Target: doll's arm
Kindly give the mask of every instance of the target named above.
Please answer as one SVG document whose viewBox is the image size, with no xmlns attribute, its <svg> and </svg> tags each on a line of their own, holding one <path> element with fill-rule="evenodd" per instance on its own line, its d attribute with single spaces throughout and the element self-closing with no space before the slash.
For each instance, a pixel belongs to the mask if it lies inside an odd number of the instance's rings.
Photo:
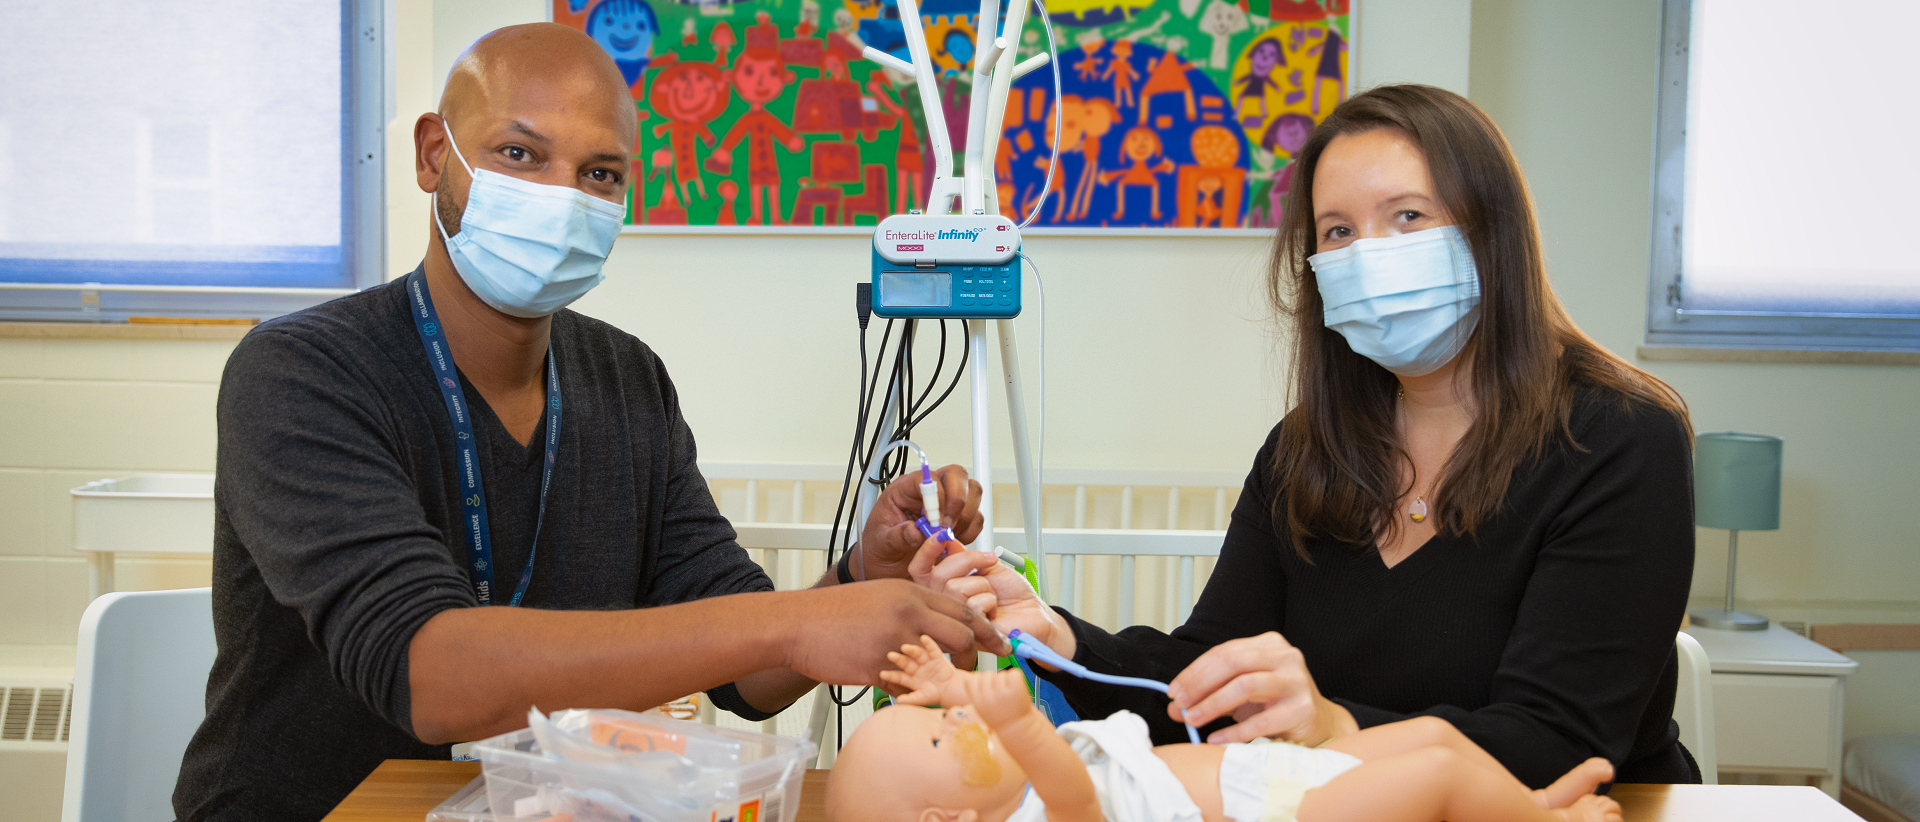
<svg viewBox="0 0 1920 822">
<path fill-rule="evenodd" d="M 1017 716 L 996 719 L 982 706 L 975 704 L 1006 747 L 1009 754 L 1026 772 L 1033 788 L 1045 805 L 1049 822 L 1106 822 L 1096 791 L 1085 765 L 1064 739 L 1057 735 L 1042 713 L 1033 707 L 1022 676 L 1017 669 L 1010 668 L 994 674 L 975 674 L 980 678 L 1009 682 L 1016 690 L 1025 708 Z"/>
<path fill-rule="evenodd" d="M 882 671 L 882 680 L 913 689 L 899 700 L 904 704 L 972 705 L 983 721 L 996 732 L 1009 755 L 1025 770 L 1033 787 L 1046 806 L 1049 822 L 1106 822 L 1092 781 L 1084 764 L 1033 705 L 1022 674 L 1014 668 L 988 673 L 956 670 L 929 637 L 922 637 L 921 645 L 903 645 L 901 652 L 888 655 L 900 671 Z"/>
</svg>

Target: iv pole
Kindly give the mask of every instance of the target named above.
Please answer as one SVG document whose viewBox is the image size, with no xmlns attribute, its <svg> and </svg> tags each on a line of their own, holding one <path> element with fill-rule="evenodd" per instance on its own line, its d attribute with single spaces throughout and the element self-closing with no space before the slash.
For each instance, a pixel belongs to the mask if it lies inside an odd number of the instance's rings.
<svg viewBox="0 0 1920 822">
<path fill-rule="evenodd" d="M 975 42 L 983 45 L 976 50 L 962 177 L 954 179 L 952 150 L 936 80 L 915 0 L 896 0 L 912 64 L 869 46 L 863 52 L 868 59 L 916 79 L 935 163 L 925 214 L 999 214 L 998 191 L 991 179 L 988 145 L 997 146 L 998 134 L 990 125 L 1002 122 L 1012 80 L 1046 64 L 1045 54 L 1016 65 L 1016 51 L 1000 33 L 999 0 L 981 0 Z M 1040 485 L 1029 440 L 1015 329 L 1012 319 L 995 320 L 1029 563 L 1034 562 L 1045 591 L 1045 569 L 1040 526 Z M 988 321 L 967 319 L 971 395 L 973 460 L 970 472 L 984 487 L 980 510 L 985 524 L 969 549 L 992 552 L 994 545 Z M 882 460 L 875 459 L 862 477 L 853 527 L 862 531 L 881 489 Z M 904 387 L 896 384 L 886 397 L 880 442 L 890 442 Z M 1017 37 L 1025 22 L 1028 0 L 1010 0 L 1004 30 Z"/>
</svg>

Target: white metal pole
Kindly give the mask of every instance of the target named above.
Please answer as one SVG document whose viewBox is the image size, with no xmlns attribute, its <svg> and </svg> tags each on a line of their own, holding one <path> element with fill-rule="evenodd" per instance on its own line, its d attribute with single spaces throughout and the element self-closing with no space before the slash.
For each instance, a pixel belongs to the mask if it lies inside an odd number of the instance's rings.
<svg viewBox="0 0 1920 822">
<path fill-rule="evenodd" d="M 1041 514 L 1043 478 L 1036 474 L 1034 456 L 1030 446 L 1018 355 L 1016 329 L 1012 320 L 997 320 L 1001 360 L 1021 501 L 1028 562 L 1034 563 L 1041 592 L 1046 590 Z"/>
<path fill-rule="evenodd" d="M 969 549 L 993 552 L 993 484 L 992 479 L 989 392 L 989 374 L 987 324 L 985 320 L 967 320 L 972 418 L 973 476 L 983 485 L 983 495 L 979 510 L 983 518 L 982 530 Z"/>
<path fill-rule="evenodd" d="M 965 145 L 963 180 L 963 214 L 971 215 L 986 212 L 986 191 L 994 188 L 985 156 L 989 135 L 998 138 L 998 130 L 989 128 L 987 113 L 992 95 L 994 68 L 1002 54 L 999 36 L 999 0 L 981 0 L 979 8 L 974 67 Z M 1021 7 L 1016 0 L 1015 8 Z"/>
</svg>

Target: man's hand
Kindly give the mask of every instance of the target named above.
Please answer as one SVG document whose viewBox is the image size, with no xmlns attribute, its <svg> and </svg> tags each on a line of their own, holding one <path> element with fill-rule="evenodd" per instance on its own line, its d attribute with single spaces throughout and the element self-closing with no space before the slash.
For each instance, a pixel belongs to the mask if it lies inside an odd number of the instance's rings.
<svg viewBox="0 0 1920 822">
<path fill-rule="evenodd" d="M 844 685 L 879 685 L 879 672 L 887 666 L 887 652 L 926 635 L 952 653 L 972 652 L 977 641 L 990 646 L 1002 644 L 990 623 L 955 596 L 929 590 L 902 580 L 877 580 L 869 583 L 825 587 L 792 594 L 802 600 L 793 611 L 791 638 L 786 645 L 786 666 L 813 680 Z"/>
<path fill-rule="evenodd" d="M 913 523 L 923 512 L 917 471 L 912 471 L 889 484 L 879 497 L 866 523 L 854 561 L 856 579 L 909 578 L 908 568 L 925 540 Z M 949 526 L 961 544 L 972 542 L 981 530 L 984 521 L 978 510 L 983 491 L 980 483 L 969 479 L 963 467 L 950 465 L 933 472 L 940 494 L 941 524 Z M 958 550 L 960 545 L 948 543 L 947 550 Z"/>
<path fill-rule="evenodd" d="M 922 636 L 919 644 L 904 644 L 899 652 L 889 653 L 887 658 L 901 670 L 880 672 L 883 681 L 913 690 L 898 699 L 902 704 L 955 706 L 972 705 L 989 727 L 998 729 L 1007 726 L 1034 709 L 1022 674 L 1016 667 L 993 672 L 958 671 L 929 637 Z"/>
</svg>

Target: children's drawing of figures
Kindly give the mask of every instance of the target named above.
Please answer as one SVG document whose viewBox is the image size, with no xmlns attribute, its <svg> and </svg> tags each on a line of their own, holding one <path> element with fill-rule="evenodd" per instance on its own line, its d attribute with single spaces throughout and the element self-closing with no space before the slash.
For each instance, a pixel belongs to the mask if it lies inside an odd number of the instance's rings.
<svg viewBox="0 0 1920 822">
<path fill-rule="evenodd" d="M 688 225 L 688 215 L 680 199 L 676 198 L 674 186 L 670 182 L 662 186 L 660 201 L 647 210 L 643 220 L 648 224 L 665 225 Z M 671 150 L 662 149 L 655 152 L 652 160 L 653 168 L 657 176 L 664 176 L 674 161 Z"/>
<path fill-rule="evenodd" d="M 698 145 L 703 140 L 710 147 L 718 141 L 708 125 L 727 108 L 730 96 L 729 86 L 723 72 L 715 65 L 705 62 L 681 62 L 659 72 L 652 81 L 650 96 L 654 108 L 668 118 L 668 122 L 656 125 L 653 131 L 655 137 L 666 136 L 673 156 L 672 172 L 682 202 L 691 202 L 689 184 L 697 191 L 701 200 L 707 199 L 707 190 L 700 175 Z"/>
<path fill-rule="evenodd" d="M 1078 99 L 1070 97 L 1065 100 L 1056 100 L 1048 117 L 1040 129 L 1043 141 L 1049 150 L 1034 159 L 1033 166 L 1043 173 L 1052 170 L 1051 179 L 1046 179 L 1046 189 L 1042 196 L 1051 200 L 1053 204 L 1052 223 L 1060 223 L 1067 204 L 1065 193 L 1065 180 L 1067 176 L 1064 168 L 1055 166 L 1054 154 L 1055 142 L 1053 119 L 1064 116 L 1063 104 L 1078 106 Z M 1060 125 L 1060 137 L 1057 153 L 1063 156 L 1079 146 L 1079 135 L 1073 132 L 1064 121 Z"/>
<path fill-rule="evenodd" d="M 729 56 L 737 40 L 731 27 L 725 20 L 716 21 L 709 34 L 709 40 L 716 54 L 715 62 L 723 69 L 728 66 Z"/>
<path fill-rule="evenodd" d="M 1233 3 L 1222 0 L 1215 0 L 1202 14 L 1198 23 L 1199 30 L 1211 36 L 1211 47 L 1207 67 L 1217 71 L 1224 71 L 1231 66 L 1228 59 L 1231 37 L 1249 28 L 1250 24 L 1246 13 Z"/>
<path fill-rule="evenodd" d="M 1322 114 L 1322 86 L 1329 81 L 1335 83 L 1335 94 L 1331 103 L 1336 104 L 1345 98 L 1346 85 L 1343 58 L 1348 48 L 1346 42 L 1335 28 L 1328 25 L 1313 83 L 1311 110 L 1316 118 Z"/>
<path fill-rule="evenodd" d="M 1258 128 L 1269 116 L 1267 97 L 1268 89 L 1277 89 L 1280 85 L 1271 75 L 1285 61 L 1281 43 L 1275 39 L 1268 38 L 1257 41 L 1249 52 L 1250 72 L 1235 83 L 1237 87 L 1235 112 L 1242 117 L 1242 124 L 1251 129 Z M 1250 98 L 1259 104 L 1259 115 L 1246 114 L 1245 104 Z"/>
<path fill-rule="evenodd" d="M 909 209 L 922 207 L 920 201 L 924 183 L 924 161 L 916 121 L 907 108 L 894 97 L 886 81 L 885 72 L 877 71 L 869 76 L 867 86 L 877 103 L 899 122 L 898 137 L 894 166 L 897 193 L 893 208 L 894 213 L 904 213 Z"/>
<path fill-rule="evenodd" d="M 653 43 L 661 29 L 654 9 L 644 0 L 602 0 L 588 12 L 585 31 L 615 62 L 630 87 L 634 85 L 649 63 Z"/>
<path fill-rule="evenodd" d="M 1133 41 L 1123 39 L 1114 42 L 1111 47 L 1112 58 L 1107 69 L 1101 77 L 1113 80 L 1113 102 L 1120 107 L 1129 107 L 1135 105 L 1133 82 L 1139 75 L 1130 62 L 1133 51 Z"/>
<path fill-rule="evenodd" d="M 1111 101 L 1103 98 L 1077 98 L 1071 94 L 1061 99 L 1062 125 L 1062 160 L 1070 153 L 1080 153 L 1083 158 L 1082 170 L 1065 217 L 1068 223 L 1085 219 L 1090 213 L 1094 190 L 1100 174 L 1099 165 L 1102 139 L 1121 118 L 1118 110 Z"/>
<path fill-rule="evenodd" d="M 1270 152 L 1280 156 L 1290 157 L 1304 146 L 1316 125 L 1314 119 L 1305 115 L 1296 113 L 1285 113 L 1274 119 L 1262 135 L 1260 141 L 1261 146 Z"/>
<path fill-rule="evenodd" d="M 1354 45 L 1348 36 L 1353 0 L 1044 0 L 1046 10 L 1029 15 L 1029 26 L 1005 33 L 1018 61 L 1049 53 L 1049 38 L 1034 15 L 1047 14 L 1058 25 L 1058 87 L 1052 65 L 1009 84 L 1005 119 L 987 156 L 989 211 L 1046 226 L 1235 228 L 1276 220 L 1288 169 L 1307 137 L 1347 94 Z M 864 58 L 868 46 L 902 58 L 908 51 L 898 0 L 542 0 L 551 20 L 587 33 L 616 63 L 629 84 L 639 124 L 631 158 L 630 219 L 635 223 L 800 226 L 955 205 L 927 203 L 935 174 L 916 79 Z M 964 143 L 972 93 L 968 66 L 985 44 L 975 42 L 976 2 L 919 0 L 921 29 L 941 93 L 928 96 L 942 112 L 955 150 Z M 793 223 L 796 203 L 806 196 L 825 201 L 828 186 L 841 191 L 839 210 Z M 818 145 L 832 141 L 836 169 L 859 172 L 857 181 L 819 172 Z"/>
<path fill-rule="evenodd" d="M 748 28 L 747 43 L 734 68 L 726 73 L 735 91 L 749 106 L 749 110 L 737 119 L 705 165 L 708 170 L 725 176 L 731 172 L 732 152 L 743 138 L 748 142 L 748 225 L 761 225 L 762 205 L 761 193 L 765 192 L 767 223 L 784 226 L 780 195 L 782 179 L 773 142 L 778 139 L 790 152 L 798 153 L 805 148 L 805 141 L 784 122 L 766 110 L 766 104 L 778 98 L 797 77 L 781 62 L 777 49 L 777 28 L 766 22 L 767 12 L 760 12 L 761 23 Z"/>
<path fill-rule="evenodd" d="M 1175 167 L 1171 160 L 1164 157 L 1163 143 L 1158 133 L 1148 127 L 1135 127 L 1128 132 L 1122 140 L 1120 151 L 1123 161 L 1130 161 L 1131 165 L 1123 170 L 1101 174 L 1100 182 L 1106 184 L 1118 180 L 1115 192 L 1116 209 L 1112 218 L 1117 221 L 1125 219 L 1126 190 L 1129 185 L 1144 185 L 1150 188 L 1150 219 L 1157 221 L 1163 218 L 1160 206 L 1160 182 L 1157 175 L 1173 171 Z"/>
<path fill-rule="evenodd" d="M 1187 120 L 1197 119 L 1196 102 L 1192 84 L 1187 75 L 1187 66 L 1174 51 L 1168 51 L 1157 61 L 1153 63 L 1145 83 L 1140 92 L 1139 116 L 1138 123 L 1145 125 L 1149 116 L 1151 98 L 1161 94 L 1178 93 L 1183 95 Z"/>
<path fill-rule="evenodd" d="M 1080 80 L 1084 82 L 1091 82 L 1097 80 L 1102 76 L 1100 59 L 1098 53 L 1105 43 L 1096 30 L 1089 30 L 1076 38 L 1083 58 L 1075 62 L 1074 68 Z"/>
<path fill-rule="evenodd" d="M 799 18 L 799 22 L 795 25 L 794 34 L 796 38 L 808 38 L 820 29 L 821 10 L 817 0 L 801 0 Z"/>
<path fill-rule="evenodd" d="M 1237 225 L 1246 186 L 1246 170 L 1238 165 L 1242 151 L 1239 137 L 1226 126 L 1209 124 L 1197 127 L 1189 138 L 1188 143 L 1194 163 L 1180 167 L 1177 176 L 1177 217 L 1174 225 L 1180 227 L 1233 227 Z"/>
</svg>

